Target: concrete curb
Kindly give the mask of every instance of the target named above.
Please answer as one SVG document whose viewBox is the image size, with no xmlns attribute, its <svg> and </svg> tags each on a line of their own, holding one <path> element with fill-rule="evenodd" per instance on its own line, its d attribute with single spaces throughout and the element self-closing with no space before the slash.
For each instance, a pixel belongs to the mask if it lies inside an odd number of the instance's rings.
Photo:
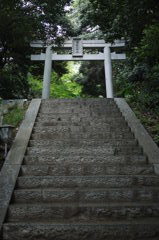
<svg viewBox="0 0 159 240">
<path fill-rule="evenodd" d="M 134 134 L 136 139 L 138 140 L 139 144 L 143 149 L 144 153 L 147 155 L 148 159 L 149 162 L 154 165 L 154 167 L 155 173 L 159 175 L 159 149 L 149 134 L 145 129 L 129 106 L 125 100 L 126 99 L 119 98 L 115 98 L 114 100 L 128 124 Z"/>
<path fill-rule="evenodd" d="M 10 150 L 8 154 L 5 162 L 2 168 L 0 175 L 0 233 L 5 219 L 7 211 L 12 195 L 20 169 L 28 144 L 32 131 L 35 122 L 39 109 L 41 103 L 41 99 L 36 99 L 32 100 L 26 113 L 25 118 L 22 123 L 20 127 L 16 137 Z"/>
</svg>

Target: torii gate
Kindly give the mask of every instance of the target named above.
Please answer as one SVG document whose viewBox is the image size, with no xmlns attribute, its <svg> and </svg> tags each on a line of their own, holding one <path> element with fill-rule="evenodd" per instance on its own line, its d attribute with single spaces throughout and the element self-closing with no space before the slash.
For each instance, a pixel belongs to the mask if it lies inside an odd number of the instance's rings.
<svg viewBox="0 0 159 240">
<path fill-rule="evenodd" d="M 43 84 L 42 100 L 43 99 L 48 99 L 50 95 L 50 87 L 51 77 L 52 65 L 52 61 L 91 61 L 93 60 L 104 61 L 105 74 L 106 92 L 107 98 L 113 98 L 113 94 L 112 71 L 112 67 L 111 60 L 122 60 L 126 59 L 126 55 L 124 54 L 116 54 L 115 52 L 111 53 L 111 48 L 119 47 L 123 47 L 125 46 L 125 42 L 120 40 L 115 41 L 115 44 L 107 43 L 103 40 L 83 40 L 80 38 L 73 38 L 73 39 L 66 41 L 62 47 L 59 48 L 68 49 L 72 49 L 72 54 L 58 54 L 55 52 L 53 52 L 53 48 L 58 46 L 52 45 L 45 45 L 44 47 L 44 43 L 40 41 L 33 42 L 31 43 L 31 47 L 38 48 L 46 48 L 46 53 L 42 53 L 39 55 L 33 55 L 31 56 L 31 60 L 36 61 L 45 61 Z M 86 54 L 84 53 L 84 49 L 104 49 L 104 51 L 97 54 Z"/>
</svg>

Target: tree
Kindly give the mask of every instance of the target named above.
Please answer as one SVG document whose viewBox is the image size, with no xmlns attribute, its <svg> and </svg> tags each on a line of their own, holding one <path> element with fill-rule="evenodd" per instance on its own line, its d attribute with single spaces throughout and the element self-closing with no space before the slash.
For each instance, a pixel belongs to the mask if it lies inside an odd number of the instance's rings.
<svg viewBox="0 0 159 240">
<path fill-rule="evenodd" d="M 41 0 L 29 0 L 31 1 L 23 0 L 0 0 L 0 66 L 0 92 L 6 92 L 6 97 L 8 97 L 8 91 L 6 83 L 6 77 L 7 79 L 7 83 L 13 78 L 9 75 L 13 73 L 10 70 L 8 75 L 7 73 L 7 69 L 14 69 L 15 74 L 14 77 L 17 78 L 17 85 L 20 80 L 19 76 L 21 75 L 23 80 L 27 78 L 26 77 L 30 63 L 30 53 L 31 55 L 30 42 L 33 40 L 39 39 L 43 40 L 50 39 L 54 42 L 60 40 L 69 33 L 69 24 L 67 19 L 65 16 L 66 11 L 65 6 L 69 4 L 70 0 L 54 0 L 56 1 L 48 0 L 43 1 Z M 18 97 L 15 95 L 10 95 L 13 97 Z M 21 88 L 23 85 L 21 83 Z M 22 88 L 22 93 L 24 92 Z"/>
<path fill-rule="evenodd" d="M 142 1 L 134 0 L 120 0 L 122 1 L 114 0 L 87 0 L 85 4 L 86 7 L 81 9 L 82 14 L 79 16 L 82 16 L 82 21 L 83 25 L 88 25 L 88 21 L 91 27 L 99 26 L 99 28 L 104 34 L 106 39 L 109 40 L 114 41 L 115 39 L 122 38 L 126 39 L 131 47 L 136 46 L 140 41 L 142 37 L 145 26 L 148 26 L 158 22 L 159 20 L 159 6 L 156 2 L 156 0 L 140 0 Z M 85 15 L 84 13 L 85 10 Z"/>
<path fill-rule="evenodd" d="M 86 62 L 82 63 L 80 69 L 79 68 L 80 73 L 76 78 L 75 80 L 80 83 L 83 87 L 83 94 L 92 96 L 97 97 L 101 96 L 105 97 L 106 96 L 105 89 L 105 80 L 104 65 L 102 62 L 96 61 L 92 61 L 90 62 Z"/>
<path fill-rule="evenodd" d="M 125 73 L 124 73 L 122 64 L 116 65 L 114 63 L 114 72 L 118 73 L 114 76 L 119 80 L 120 78 L 123 82 L 123 77 L 119 78 L 122 74 L 126 78 L 125 83 L 117 84 L 121 87 L 120 92 L 125 93 L 128 86 L 129 90 L 132 86 L 131 82 L 136 82 L 136 86 L 144 81 L 147 88 L 145 91 L 152 91 L 152 87 L 149 86 L 156 84 L 157 79 L 155 80 L 151 80 L 158 77 L 158 67 L 159 61 L 158 54 L 159 38 L 158 34 L 159 10 L 159 6 L 155 0 L 149 0 L 151 1 L 143 0 L 139 1 L 135 0 L 120 0 L 122 1 L 114 0 L 77 0 L 75 1 L 77 8 L 73 17 L 80 19 L 79 20 L 78 26 L 81 30 L 81 34 L 83 34 L 84 38 L 94 31 L 96 32 L 96 36 L 100 36 L 107 41 L 113 41 L 116 39 L 124 38 L 126 40 L 127 60 L 125 63 Z M 90 82 L 88 91 L 94 93 L 94 88 L 91 88 L 91 78 L 89 81 L 89 76 L 93 74 L 94 69 L 89 66 L 88 72 L 82 63 L 81 70 L 83 78 L 85 78 L 84 84 Z M 103 79 L 102 77 L 100 85 L 102 86 Z M 87 71 L 88 77 L 84 76 Z M 122 86 L 126 86 L 125 87 L 122 92 Z M 100 30 L 103 32 L 101 36 Z"/>
</svg>

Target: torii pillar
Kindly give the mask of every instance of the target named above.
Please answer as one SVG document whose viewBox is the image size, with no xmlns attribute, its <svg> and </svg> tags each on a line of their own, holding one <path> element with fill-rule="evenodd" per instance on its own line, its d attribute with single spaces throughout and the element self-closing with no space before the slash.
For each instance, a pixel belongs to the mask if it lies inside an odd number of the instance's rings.
<svg viewBox="0 0 159 240">
<path fill-rule="evenodd" d="M 50 95 L 50 84 L 51 80 L 52 62 L 52 46 L 48 46 L 46 49 L 46 54 L 44 71 L 43 84 L 42 99 L 49 99 Z M 112 73 L 111 53 L 109 45 L 104 48 L 104 57 L 105 55 L 104 63 L 105 75 L 106 93 L 107 98 L 113 98 L 114 96 L 113 90 Z"/>
<path fill-rule="evenodd" d="M 50 86 L 51 80 L 52 64 L 52 46 L 47 46 L 46 51 L 45 64 L 44 71 L 43 84 L 42 99 L 49 99 L 50 95 Z"/>
<path fill-rule="evenodd" d="M 105 58 L 104 60 L 105 76 L 106 92 L 107 99 L 108 98 L 112 98 L 114 97 L 113 88 L 112 74 L 112 70 L 111 55 L 110 47 L 108 46 L 107 45 L 104 49 L 104 54 Z"/>
</svg>

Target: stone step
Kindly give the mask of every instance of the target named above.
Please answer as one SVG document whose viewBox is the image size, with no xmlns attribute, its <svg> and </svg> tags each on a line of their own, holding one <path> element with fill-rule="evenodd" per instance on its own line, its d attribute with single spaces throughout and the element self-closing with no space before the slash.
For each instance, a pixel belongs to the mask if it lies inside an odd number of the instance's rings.
<svg viewBox="0 0 159 240">
<path fill-rule="evenodd" d="M 109 126 L 102 127 L 100 126 L 46 126 L 42 127 L 38 126 L 33 128 L 33 133 L 49 133 L 62 132 L 63 134 L 68 133 L 72 133 L 76 134 L 81 133 L 91 133 L 89 132 L 96 133 L 103 133 L 101 132 L 107 133 L 112 132 L 119 133 L 123 132 L 124 133 L 128 133 L 132 131 L 129 129 L 131 128 L 123 126 L 125 127 L 120 126 L 120 129 L 119 127 L 111 126 L 113 127 Z"/>
<path fill-rule="evenodd" d="M 105 130 L 100 128 L 92 129 L 90 127 L 89 131 L 85 130 L 84 128 L 74 129 L 62 127 L 57 128 L 51 127 L 49 130 L 49 127 L 42 127 L 44 128 L 33 129 L 32 137 L 33 135 L 33 137 L 37 135 L 44 137 L 48 137 L 48 139 L 50 139 L 49 136 L 51 137 L 52 136 L 52 139 L 57 139 L 53 137 L 54 136 L 59 137 L 63 136 L 63 139 L 68 138 L 79 139 L 83 138 L 83 141 L 86 137 L 89 140 L 94 140 L 92 139 L 100 140 L 104 140 L 104 138 L 113 138 L 117 139 L 126 138 L 130 140 L 135 139 L 133 134 L 130 130 L 129 128 L 125 129 L 118 129 L 120 128 L 112 129 L 105 129 Z"/>
<path fill-rule="evenodd" d="M 58 106 L 56 105 L 65 106 L 87 106 L 91 105 L 96 106 L 105 106 L 114 105 L 112 106 L 116 105 L 116 101 L 115 103 L 114 99 L 110 99 L 102 98 L 103 99 L 95 98 L 86 99 L 82 98 L 77 98 L 79 99 L 56 99 L 42 100 L 41 102 L 41 106 Z"/>
<path fill-rule="evenodd" d="M 78 140 L 90 139 L 88 140 L 105 139 L 130 139 L 134 139 L 134 136 L 132 132 L 123 132 L 119 131 L 113 132 L 106 132 L 106 131 L 99 133 L 100 132 L 93 133 L 95 132 L 83 132 L 85 133 L 78 132 L 78 134 L 74 132 L 65 132 L 65 133 L 57 131 L 57 132 L 52 133 L 48 132 L 40 133 L 33 133 L 31 137 L 31 140 L 43 139 L 48 140 L 52 139 L 59 140 L 71 139 L 75 140 L 80 139 Z"/>
<path fill-rule="evenodd" d="M 118 203 L 92 204 L 81 204 L 77 203 L 77 204 L 72 203 L 66 204 L 35 204 L 37 203 L 31 204 L 11 204 L 8 210 L 7 217 L 8 222 L 21 222 L 25 219 L 26 222 L 30 222 L 35 221 L 39 222 L 41 221 L 46 222 L 57 221 L 64 221 L 66 220 L 73 223 L 82 223 L 88 221 L 89 223 L 93 221 L 93 222 L 98 221 L 98 223 L 101 221 L 122 220 L 141 219 L 155 217 L 159 217 L 159 205 L 156 203 L 122 203 Z"/>
<path fill-rule="evenodd" d="M 96 128 L 94 127 L 100 128 L 98 127 L 105 128 L 113 127 L 115 128 L 117 127 L 124 128 L 128 127 L 127 123 L 123 120 L 117 121 L 108 122 L 100 121 L 100 120 L 95 122 L 91 121 L 82 121 L 84 122 L 76 121 L 57 121 L 51 121 L 49 122 L 48 120 L 44 122 L 36 122 L 34 126 L 37 127 L 41 127 L 39 128 L 46 127 L 56 127 L 60 126 L 69 127 L 82 127 L 80 126 L 87 127 L 87 128 L 90 127 Z"/>
<path fill-rule="evenodd" d="M 115 239 L 122 240 L 159 240 L 159 224 L 155 219 L 151 218 L 143 220 L 117 221 L 106 221 L 100 224 L 98 222 L 94 223 L 76 223 L 72 224 L 67 221 L 64 221 L 60 223 L 54 222 L 48 224 L 46 223 L 37 223 L 39 222 L 32 223 L 28 222 L 16 223 L 10 223 L 4 224 L 3 229 L 3 240 L 37 240 L 35 239 L 42 240 L 51 240 L 55 239 L 60 240 L 104 240 L 108 239 L 109 240 L 117 240 Z"/>
<path fill-rule="evenodd" d="M 65 176 L 63 175 L 70 176 L 75 176 L 104 175 L 130 175 L 128 174 L 140 175 L 153 174 L 154 170 L 153 165 L 137 166 L 139 165 L 125 166 L 120 166 L 103 164 L 93 165 L 83 163 L 81 164 L 76 163 L 70 164 L 64 164 L 58 163 L 60 164 L 55 163 L 57 164 L 48 165 L 44 165 L 40 166 L 36 165 L 22 165 L 21 168 L 21 172 L 20 172 L 22 176 L 61 176 L 59 175 Z"/>
<path fill-rule="evenodd" d="M 133 147 L 138 146 L 138 144 L 137 140 L 133 139 L 123 140 L 122 141 L 117 139 L 115 140 L 108 140 L 110 139 L 102 140 L 95 140 L 97 141 L 91 140 L 74 140 L 70 139 L 62 140 L 57 140 L 51 139 L 49 140 L 30 140 L 29 143 L 29 147 L 51 147 L 49 146 L 56 147 L 93 147 L 98 147 L 105 148 L 109 146 L 119 147 L 122 146 L 126 146 Z"/>
<path fill-rule="evenodd" d="M 49 106 L 41 105 L 40 110 L 40 112 L 47 113 L 61 112 L 68 113 L 72 113 L 89 112 L 99 112 L 99 111 L 104 113 L 112 111 L 120 111 L 117 105 L 95 105 L 91 104 L 87 105 L 69 105 L 57 105 L 57 104 L 53 106 L 47 105 Z"/>
<path fill-rule="evenodd" d="M 65 102 L 59 102 L 59 104 L 56 104 L 58 103 L 51 101 L 53 102 L 50 102 L 46 103 L 42 102 L 40 108 L 50 108 L 50 110 L 56 108 L 61 108 L 61 109 L 63 108 L 70 109 L 68 108 L 72 109 L 70 108 L 77 109 L 94 109 L 98 108 L 102 110 L 109 108 L 118 108 L 116 103 L 113 101 L 105 102 L 107 101 L 99 102 L 90 102 L 92 101 L 88 102 L 84 101 L 78 102 L 69 102 L 71 103 Z"/>
<path fill-rule="evenodd" d="M 105 116 L 100 116 L 100 118 L 95 116 L 96 117 L 81 117 L 74 115 L 76 116 L 70 115 L 71 116 L 60 115 L 58 114 L 57 116 L 53 115 L 52 116 L 44 115 L 41 117 L 37 117 L 36 121 L 36 125 L 38 122 L 39 124 L 47 122 L 48 123 L 63 123 L 61 122 L 69 123 L 70 125 L 74 123 L 78 124 L 81 123 L 81 125 L 87 125 L 87 123 L 95 124 L 99 123 L 100 124 L 108 123 L 109 124 L 113 123 L 112 124 L 116 123 L 121 124 L 125 122 L 126 124 L 126 122 L 122 116 L 114 118 L 113 117 Z"/>
<path fill-rule="evenodd" d="M 49 146 L 44 148 L 40 147 L 28 147 L 26 153 L 28 156 L 33 155 L 51 155 L 51 154 L 55 156 L 58 155 L 65 156 L 63 155 L 71 156 L 73 156 L 72 157 L 77 155 L 82 156 L 88 155 L 90 156 L 94 155 L 95 156 L 111 155 L 112 156 L 123 155 L 142 154 L 142 150 L 140 147 L 136 146 L 132 147 L 134 146 L 111 146 L 108 145 L 108 147 L 97 147 L 93 148 L 88 146 L 89 147 L 69 147 L 65 148 L 61 147 L 57 147 Z"/>
<path fill-rule="evenodd" d="M 68 188 L 66 189 L 73 188 L 122 188 L 135 187 L 135 186 L 139 188 L 146 187 L 153 187 L 151 186 L 158 187 L 159 185 L 159 176 L 153 175 L 108 175 L 106 176 L 44 176 L 46 177 L 40 176 L 28 176 L 18 177 L 17 184 L 17 188 L 24 189 L 34 189 L 39 188 L 43 189 L 52 188 L 64 188 L 62 189 Z"/>
<path fill-rule="evenodd" d="M 103 107 L 93 107 L 95 108 L 87 107 L 62 107 L 58 106 L 54 107 L 44 107 L 46 106 L 42 107 L 41 106 L 39 114 L 53 114 L 57 113 L 68 114 L 76 114 L 80 115 L 80 114 L 84 115 L 88 115 L 109 114 L 121 114 L 118 108 L 116 107 L 112 107 L 112 106 L 101 108 Z"/>
<path fill-rule="evenodd" d="M 110 105 L 116 105 L 115 101 L 114 100 L 114 99 L 97 98 L 78 98 L 74 99 L 56 99 L 42 100 L 42 101 L 41 105 L 44 106 L 48 106 L 48 105 L 52 106 L 61 105 L 67 106 L 68 104 L 69 106 L 76 105 L 97 105 L 101 106 L 101 105 L 105 106 Z"/>
<path fill-rule="evenodd" d="M 90 106 L 101 106 L 106 107 L 111 105 L 116 106 L 116 101 L 115 103 L 114 99 L 82 99 L 74 100 L 76 99 L 71 99 L 71 102 L 69 99 L 63 100 L 61 99 L 57 100 L 57 99 L 52 100 L 48 99 L 50 100 L 42 100 L 41 104 L 42 108 L 44 106 L 51 106 L 49 107 L 58 106 L 76 106 L 74 107 L 82 106 L 80 107 L 87 106 L 85 107 Z"/>
<path fill-rule="evenodd" d="M 122 115 L 120 111 L 116 111 L 114 112 L 111 110 L 104 113 L 100 112 L 102 111 L 94 112 L 81 112 L 75 113 L 71 112 L 65 113 L 65 112 L 61 110 L 61 112 L 46 113 L 40 112 L 38 113 L 38 117 L 41 118 L 46 117 L 46 114 L 48 118 L 51 118 L 49 117 L 54 118 L 55 116 L 59 118 L 61 117 L 62 119 L 65 118 L 72 117 L 70 118 L 74 117 L 75 119 L 80 118 L 87 118 L 89 121 L 89 118 L 102 118 L 106 117 L 105 118 L 109 117 L 110 119 L 110 117 L 114 118 L 118 117 L 122 117 Z"/>
<path fill-rule="evenodd" d="M 138 164 L 145 164 L 147 163 L 147 159 L 146 156 L 140 155 L 135 155 L 135 154 L 131 156 L 127 155 L 123 156 L 124 155 L 116 156 L 77 156 L 79 155 L 73 156 L 65 156 L 67 155 L 61 156 L 60 154 L 55 156 L 54 157 L 51 153 L 50 155 L 30 156 L 25 156 L 24 161 L 23 163 L 25 164 L 36 165 L 55 164 L 60 162 L 62 164 L 72 164 L 77 162 L 82 164 L 83 163 L 94 164 L 98 165 L 99 164 L 118 164 L 116 165 L 123 164 L 127 164 L 131 165 Z"/>
<path fill-rule="evenodd" d="M 71 202 L 84 204 L 85 203 L 96 203 L 125 202 L 133 202 L 131 201 L 139 202 L 143 202 L 141 201 L 152 203 L 152 202 L 157 203 L 159 200 L 159 187 L 148 187 L 136 188 L 138 187 L 131 188 L 127 188 L 110 188 L 86 189 L 75 188 L 77 189 L 63 189 L 59 188 L 49 189 L 21 189 L 15 190 L 13 195 L 13 199 L 15 203 L 36 203 L 34 202 L 41 203 L 69 203 Z"/>
</svg>

